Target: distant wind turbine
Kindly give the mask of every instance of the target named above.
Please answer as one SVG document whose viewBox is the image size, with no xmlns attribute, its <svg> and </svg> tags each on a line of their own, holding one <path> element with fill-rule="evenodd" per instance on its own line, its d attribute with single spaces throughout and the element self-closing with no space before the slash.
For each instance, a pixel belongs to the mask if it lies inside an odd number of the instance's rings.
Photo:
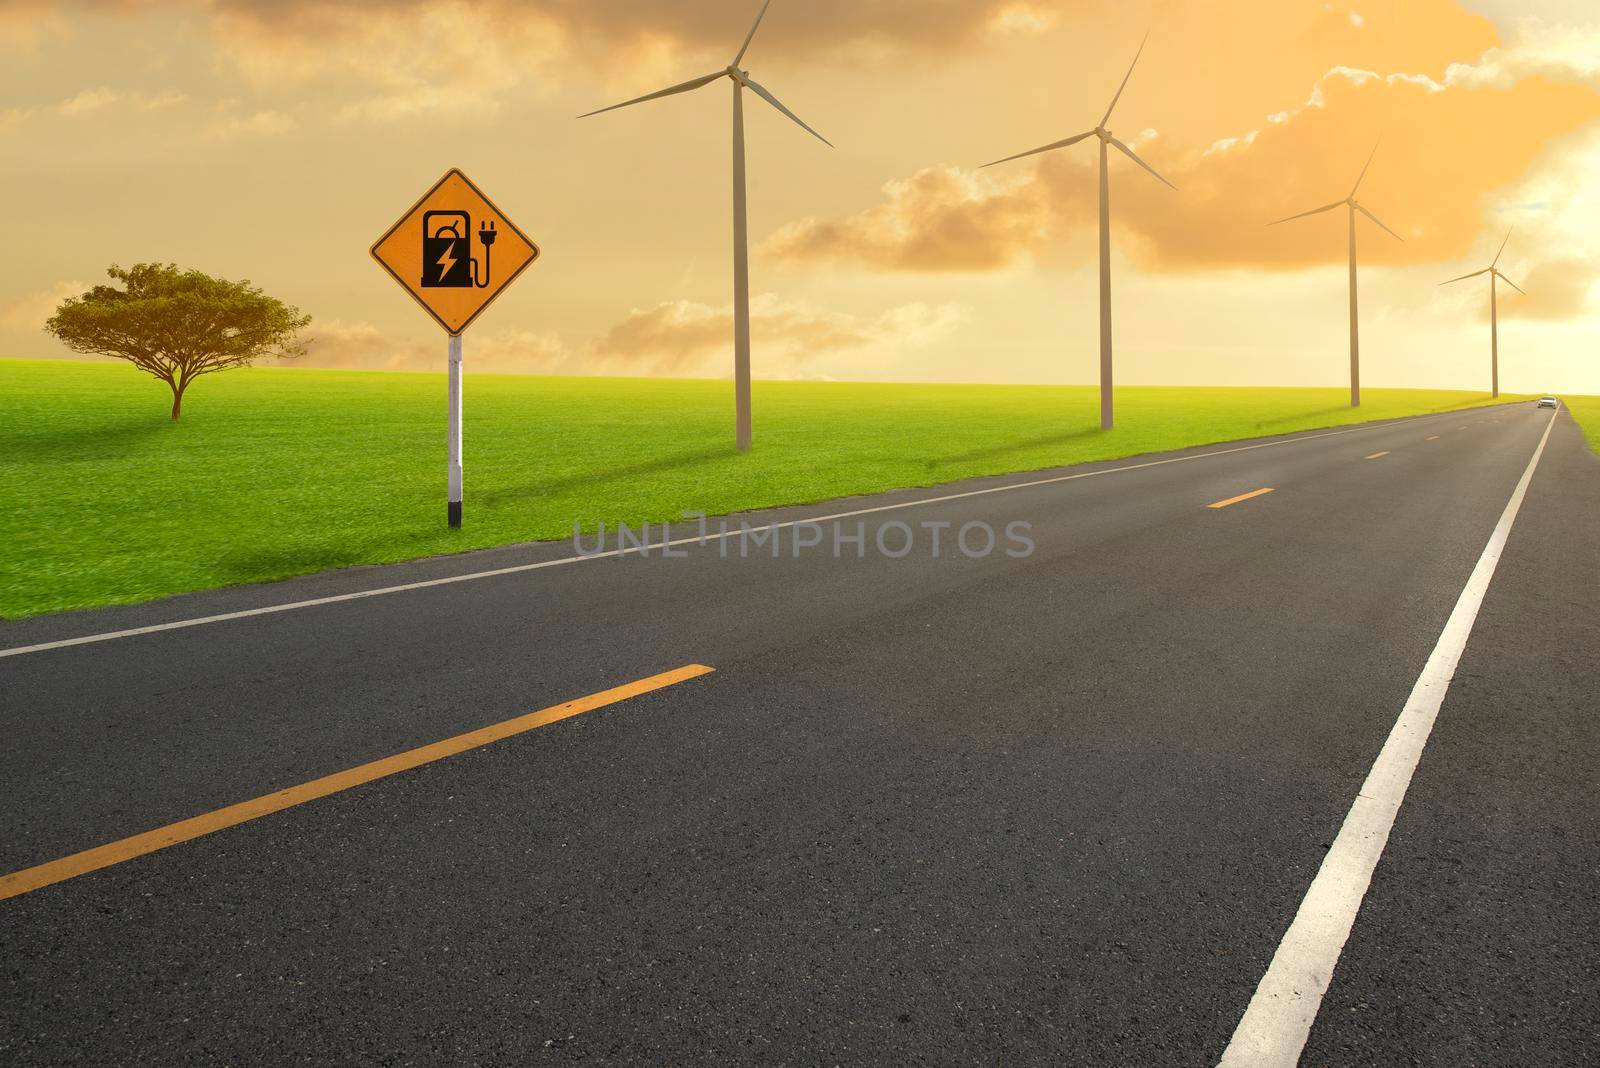
<svg viewBox="0 0 1600 1068">
<path fill-rule="evenodd" d="M 1504 281 L 1519 293 L 1526 295 L 1524 291 L 1498 270 L 1497 264 L 1503 253 L 1511 235 L 1509 231 L 1489 268 L 1453 279 L 1441 284 L 1446 285 L 1487 274 L 1491 277 L 1491 347 L 1492 395 L 1497 399 L 1499 395 L 1498 362 L 1498 346 L 1497 281 Z"/>
<path fill-rule="evenodd" d="M 747 212 L 743 91 L 747 87 L 784 115 L 825 144 L 833 146 L 739 67 L 771 3 L 766 1 L 732 63 L 724 69 L 615 105 L 587 113 L 580 118 L 698 89 L 722 78 L 733 81 L 733 165 L 735 365 L 736 406 L 736 440 L 739 451 L 747 451 L 751 444 L 751 387 Z"/>
<path fill-rule="evenodd" d="M 1397 240 L 1404 240 L 1354 199 L 1377 151 L 1376 145 L 1348 197 L 1338 202 L 1289 217 L 1270 224 L 1274 226 L 1285 222 L 1331 211 L 1341 206 L 1347 206 L 1349 210 L 1349 283 L 1351 375 L 1351 407 L 1360 407 L 1360 358 L 1356 229 L 1356 213 L 1360 212 Z"/>
<path fill-rule="evenodd" d="M 1114 147 L 1164 184 L 1175 190 L 1175 186 L 1160 175 L 1121 141 L 1113 136 L 1106 126 L 1128 82 L 1148 39 L 1148 33 L 1100 123 L 1090 131 L 984 165 L 986 167 L 1071 146 L 1092 136 L 1100 141 L 1099 203 L 1100 359 L 1101 427 L 1106 430 L 1113 428 L 1113 353 L 1110 254 L 1110 211 L 1108 149 Z"/>
</svg>

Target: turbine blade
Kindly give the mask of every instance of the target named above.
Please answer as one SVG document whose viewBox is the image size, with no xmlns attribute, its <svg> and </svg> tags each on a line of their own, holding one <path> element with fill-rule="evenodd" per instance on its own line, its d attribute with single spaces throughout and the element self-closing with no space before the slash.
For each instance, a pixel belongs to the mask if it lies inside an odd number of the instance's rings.
<svg viewBox="0 0 1600 1068">
<path fill-rule="evenodd" d="M 1130 79 L 1149 37 L 1148 30 L 1124 78 L 1099 125 L 1102 129 L 1109 119 Z"/>
<path fill-rule="evenodd" d="M 1273 226 L 1303 218 L 1331 211 L 1346 204 L 1346 201 L 1340 201 L 1321 207 L 1304 212 L 1282 219 L 1276 221 L 1267 225 Z"/>
<path fill-rule="evenodd" d="M 733 66 L 737 67 L 744 57 L 772 1 L 766 0 L 757 18 L 733 62 Z"/>
<path fill-rule="evenodd" d="M 981 167 L 989 167 L 1021 158 L 1070 146 L 1094 135 L 1094 130 L 1066 139 L 983 165 Z"/>
<path fill-rule="evenodd" d="M 1381 137 L 1378 143 L 1376 143 L 1353 188 L 1350 197 L 1354 198 L 1355 194 L 1359 189 L 1367 173 L 1381 143 Z"/>
<path fill-rule="evenodd" d="M 656 99 L 691 91 L 727 75 L 727 71 L 718 71 L 708 75 L 617 104 L 586 113 L 578 118 L 592 116 Z"/>
<path fill-rule="evenodd" d="M 1363 206 L 1359 205 L 1354 205 L 1356 210 L 1367 216 L 1367 217 L 1385 231 L 1398 240 L 1404 241 L 1404 239 L 1397 234 Z"/>
<path fill-rule="evenodd" d="M 835 147 L 828 140 L 798 117 L 765 88 L 753 80 L 746 77 L 744 83 L 772 106 L 819 140 L 830 147 Z"/>
<path fill-rule="evenodd" d="M 1164 184 L 1176 191 L 1177 187 L 1159 174 L 1128 147 L 1115 137 L 1108 137 L 1109 142 L 1134 162 Z"/>
<path fill-rule="evenodd" d="M 1527 295 L 1526 292 L 1519 287 L 1503 274 L 1495 270 L 1494 273 L 1499 279 L 1509 285 L 1520 294 Z"/>
<path fill-rule="evenodd" d="M 1478 271 L 1473 273 L 1449 280 L 1439 284 L 1442 286 L 1477 277 L 1491 272 L 1492 268 Z"/>
<path fill-rule="evenodd" d="M 1503 253 L 1511 235 L 1514 229 L 1509 230 L 1500 248 L 1491 264 L 1491 268 L 1497 267 L 1498 262 Z"/>
</svg>

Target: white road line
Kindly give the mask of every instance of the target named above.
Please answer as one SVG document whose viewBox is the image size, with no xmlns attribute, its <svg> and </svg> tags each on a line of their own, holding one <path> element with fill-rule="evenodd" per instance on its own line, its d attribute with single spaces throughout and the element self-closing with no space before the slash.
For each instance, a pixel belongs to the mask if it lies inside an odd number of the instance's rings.
<svg viewBox="0 0 1600 1068">
<path fill-rule="evenodd" d="M 725 532 L 707 532 L 704 537 L 698 536 L 478 572 L 182 620 L 0 650 L 1 658 L 128 638 L 450 585 L 639 553 L 647 555 L 650 551 L 780 530 L 802 524 L 826 522 L 1036 487 L 1344 435 L 1388 429 L 1411 422 L 1460 416 L 1458 412 L 1449 412 L 1229 448 L 1195 455 L 1177 457 L 1012 484 Z"/>
<path fill-rule="evenodd" d="M 1556 420 L 1553 416 L 1460 597 L 1435 648 L 1362 787 L 1220 1061 L 1220 1068 L 1295 1068 L 1436 719 L 1513 526 Z"/>
</svg>

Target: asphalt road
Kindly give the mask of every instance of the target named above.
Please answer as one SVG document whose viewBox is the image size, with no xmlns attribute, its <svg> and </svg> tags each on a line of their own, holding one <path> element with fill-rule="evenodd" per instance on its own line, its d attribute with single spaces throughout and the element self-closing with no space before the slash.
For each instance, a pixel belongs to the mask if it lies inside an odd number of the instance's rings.
<svg viewBox="0 0 1600 1068">
<path fill-rule="evenodd" d="M 747 537 L 571 563 L 0 658 L 0 876 L 690 663 L 715 672 L 0 902 L 0 1064 L 1214 1064 L 1221 1055 L 1552 417 L 1521 405 L 1071 469 L 911 491 L 743 518 L 752 525 L 881 508 L 821 526 L 822 544 L 794 553 L 795 527 L 779 530 L 778 555 Z M 1600 1062 L 1600 461 L 1560 413 L 1455 678 L 1306 1046 L 1304 1065 L 1585 1065 Z M 0 650 L 571 557 L 572 545 L 520 547 L 0 626 Z M 963 525 L 995 528 L 996 551 L 972 559 L 953 543 Z M 1012 522 L 1027 523 L 1032 554 L 1007 556 Z"/>
</svg>

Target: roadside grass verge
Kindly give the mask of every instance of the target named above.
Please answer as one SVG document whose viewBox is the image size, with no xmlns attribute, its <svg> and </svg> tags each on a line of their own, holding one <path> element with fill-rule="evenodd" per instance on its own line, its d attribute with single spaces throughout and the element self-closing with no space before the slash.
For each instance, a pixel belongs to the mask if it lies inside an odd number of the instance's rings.
<svg viewBox="0 0 1600 1068">
<path fill-rule="evenodd" d="M 720 381 L 467 375 L 465 387 L 466 526 L 458 532 L 444 527 L 445 391 L 443 375 L 254 368 L 205 379 L 187 397 L 182 422 L 170 422 L 164 387 L 124 365 L 81 361 L 0 361 L 0 618 L 141 601 L 181 592 L 526 541 L 570 538 L 578 524 L 664 522 L 692 509 L 713 515 L 1417 414 L 1489 403 L 1486 393 L 1368 389 L 1359 412 L 1346 407 L 1344 389 L 1132 388 L 1118 390 L 1118 430 L 1101 433 L 1093 387 L 987 386 L 758 382 L 755 387 L 755 449 L 743 456 L 732 447 L 732 384 Z"/>
<path fill-rule="evenodd" d="M 1562 401 L 1579 425 L 1592 449 L 1600 455 L 1600 396 L 1578 396 L 1576 397 L 1563 397 Z"/>
</svg>

